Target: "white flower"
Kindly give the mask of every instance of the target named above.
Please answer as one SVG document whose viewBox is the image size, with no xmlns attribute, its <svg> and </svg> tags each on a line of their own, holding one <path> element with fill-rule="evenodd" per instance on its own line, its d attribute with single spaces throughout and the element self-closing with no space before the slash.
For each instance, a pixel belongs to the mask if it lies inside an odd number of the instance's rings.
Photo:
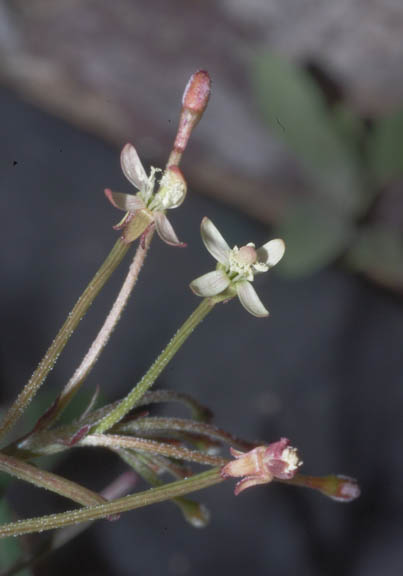
<svg viewBox="0 0 403 576">
<path fill-rule="evenodd" d="M 163 241 L 171 245 L 184 246 L 178 239 L 172 226 L 165 214 L 166 210 L 178 207 L 185 199 L 187 188 L 185 180 L 179 168 L 175 166 L 168 168 L 160 180 L 158 191 L 154 193 L 156 174 L 162 170 L 152 168 L 148 177 L 134 147 L 129 143 L 123 147 L 120 159 L 123 173 L 129 181 L 139 192 L 135 195 L 124 194 L 106 189 L 105 194 L 114 207 L 126 212 L 125 216 L 114 229 L 123 229 L 123 238 L 128 243 L 136 239 L 150 226 L 154 224 L 159 235 Z"/>
<path fill-rule="evenodd" d="M 199 277 L 190 284 L 192 291 L 196 294 L 203 297 L 212 297 L 225 293 L 230 298 L 236 294 L 244 308 L 253 315 L 259 317 L 268 316 L 268 312 L 261 302 L 251 283 L 254 279 L 255 274 L 265 272 L 277 264 L 283 256 L 285 249 L 284 241 L 280 239 L 273 239 L 256 250 L 254 243 L 250 243 L 239 248 L 235 246 L 231 249 L 219 231 L 208 218 L 203 218 L 201 225 L 201 233 L 202 239 L 208 251 L 218 262 L 216 270 Z"/>
</svg>

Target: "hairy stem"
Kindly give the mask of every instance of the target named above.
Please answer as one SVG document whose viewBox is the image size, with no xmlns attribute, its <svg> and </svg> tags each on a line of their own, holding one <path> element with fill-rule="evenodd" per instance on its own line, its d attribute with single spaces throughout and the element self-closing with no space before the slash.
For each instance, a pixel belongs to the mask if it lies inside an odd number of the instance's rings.
<svg viewBox="0 0 403 576">
<path fill-rule="evenodd" d="M 135 454 L 127 450 L 119 450 L 118 453 L 125 462 L 134 469 L 136 473 L 144 479 L 150 486 L 162 486 L 164 483 L 157 472 L 153 469 L 153 462 L 148 460 L 146 456 L 139 454 Z M 180 510 L 185 520 L 194 527 L 200 528 L 207 525 L 209 518 L 209 514 L 205 506 L 197 502 L 182 496 L 180 496 L 173 499 L 172 501 Z"/>
<path fill-rule="evenodd" d="M 96 427 L 94 431 L 100 433 L 107 431 L 124 417 L 139 401 L 147 390 L 153 385 L 155 381 L 166 366 L 197 326 L 213 308 L 215 304 L 215 300 L 206 298 L 200 304 L 180 328 L 137 385 L 124 399 L 120 401 L 114 409 L 107 415 L 101 421 Z"/>
<path fill-rule="evenodd" d="M 158 389 L 160 390 L 152 390 L 145 393 L 141 399 L 136 405 L 138 407 L 147 406 L 156 403 L 178 403 L 182 404 L 191 410 L 192 415 L 195 420 L 206 422 L 210 421 L 212 419 L 213 415 L 210 409 L 203 405 L 187 394 L 173 390 Z"/>
<path fill-rule="evenodd" d="M 176 431 L 188 433 L 230 444 L 239 449 L 250 450 L 256 446 L 254 444 L 243 440 L 211 424 L 181 418 L 163 417 L 148 417 L 144 418 L 140 418 L 120 424 L 116 427 L 116 432 L 121 433 L 126 433 L 159 432 L 157 431 L 167 432 Z"/>
<path fill-rule="evenodd" d="M 78 510 L 72 510 L 62 513 L 18 521 L 0 526 L 0 538 L 23 535 L 29 533 L 45 531 L 103 518 L 168 500 L 187 494 L 195 492 L 223 481 L 220 472 L 220 468 L 214 468 L 186 479 L 170 483 L 138 493 L 124 497 L 108 503 Z"/>
<path fill-rule="evenodd" d="M 90 373 L 108 342 L 116 326 L 119 321 L 137 281 L 145 260 L 151 241 L 153 234 L 153 229 L 146 235 L 144 243 L 140 242 L 138 246 L 126 277 L 117 297 L 101 329 L 78 367 L 62 391 L 56 401 L 56 408 L 49 411 L 49 416 L 46 421 L 42 419 L 40 429 L 50 425 L 57 419 L 79 389 Z"/>
<path fill-rule="evenodd" d="M 93 434 L 85 437 L 79 442 L 79 446 L 103 447 L 116 450 L 121 448 L 135 450 L 141 452 L 158 454 L 172 458 L 194 462 L 210 466 L 223 466 L 227 463 L 226 459 L 214 456 L 201 452 L 182 447 L 178 445 L 159 442 L 135 437 L 110 434 Z"/>
<path fill-rule="evenodd" d="M 115 244 L 108 256 L 82 294 L 41 361 L 37 368 L 24 388 L 7 412 L 3 420 L 0 425 L 0 438 L 6 435 L 17 422 L 37 392 L 56 362 L 75 329 L 102 288 L 113 272 L 122 260 L 128 249 L 128 246 L 120 238 Z"/>
<path fill-rule="evenodd" d="M 91 506 L 105 502 L 104 498 L 98 494 L 76 483 L 50 472 L 38 468 L 32 465 L 12 457 L 0 453 L 0 470 L 19 479 L 30 483 L 38 487 L 43 488 L 70 499 L 84 506 Z"/>
<path fill-rule="evenodd" d="M 67 527 L 58 531 L 53 535 L 49 537 L 45 544 L 35 553 L 29 558 L 17 561 L 12 567 L 0 572 L 0 576 L 12 576 L 27 568 L 31 568 L 57 550 L 75 538 L 92 525 L 89 522 Z M 133 489 L 137 481 L 137 476 L 132 470 L 124 473 L 115 480 L 100 493 L 106 501 L 112 500 L 122 496 Z"/>
</svg>

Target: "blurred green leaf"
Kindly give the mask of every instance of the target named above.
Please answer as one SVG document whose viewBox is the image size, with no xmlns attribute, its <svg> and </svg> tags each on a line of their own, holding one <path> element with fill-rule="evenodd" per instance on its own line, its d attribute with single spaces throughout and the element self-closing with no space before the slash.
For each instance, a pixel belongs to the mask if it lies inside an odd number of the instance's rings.
<svg viewBox="0 0 403 576">
<path fill-rule="evenodd" d="M 308 73 L 298 66 L 274 54 L 265 53 L 258 59 L 256 73 L 256 89 L 259 103 L 269 125 L 286 143 L 295 154 L 305 169 L 307 175 L 320 193 L 341 211 L 352 214 L 357 214 L 367 202 L 361 179 L 361 171 L 358 151 L 354 140 L 343 136 L 332 113 L 327 107 L 321 91 Z"/>
<path fill-rule="evenodd" d="M 22 550 L 20 540 L 16 538 L 9 538 L 0 540 L 0 568 L 4 570 L 15 564 L 22 556 Z M 15 520 L 5 499 L 1 499 L 0 502 L 0 524 L 11 522 Z M 32 576 L 33 573 L 29 570 L 25 569 L 19 573 L 19 576 Z"/>
<path fill-rule="evenodd" d="M 350 107 L 343 103 L 339 103 L 332 108 L 332 115 L 335 125 L 336 131 L 337 129 L 342 139 L 348 140 L 354 144 L 354 146 L 358 147 L 366 135 L 366 131 L 364 123 L 360 117 L 356 115 L 354 111 Z"/>
<path fill-rule="evenodd" d="M 394 288 L 403 288 L 403 235 L 398 229 L 380 224 L 361 229 L 348 253 L 346 261 L 348 265 L 357 271 L 363 272 L 379 283 Z"/>
<path fill-rule="evenodd" d="M 278 267 L 279 271 L 285 275 L 294 277 L 310 274 L 330 263 L 346 249 L 351 239 L 353 232 L 352 224 L 343 215 L 323 204 L 312 200 L 300 200 L 291 205 L 286 216 L 277 230 L 279 236 L 285 240 L 286 246 L 285 256 Z"/>
<path fill-rule="evenodd" d="M 403 110 L 401 110 L 390 116 L 377 120 L 368 142 L 368 160 L 373 174 L 377 184 L 382 186 L 403 175 Z"/>
</svg>

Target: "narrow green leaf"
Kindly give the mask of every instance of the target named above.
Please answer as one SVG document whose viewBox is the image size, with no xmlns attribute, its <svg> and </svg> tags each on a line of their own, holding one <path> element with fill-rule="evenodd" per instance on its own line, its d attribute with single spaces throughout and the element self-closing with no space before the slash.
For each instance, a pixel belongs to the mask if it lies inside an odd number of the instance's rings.
<svg viewBox="0 0 403 576">
<path fill-rule="evenodd" d="M 347 262 L 349 266 L 358 271 L 366 274 L 376 281 L 387 286 L 398 289 L 403 289 L 403 235 L 398 229 L 380 224 L 361 229 L 347 256 Z"/>
<path fill-rule="evenodd" d="M 291 205 L 277 231 L 278 235 L 284 239 L 286 244 L 285 255 L 277 270 L 285 275 L 295 277 L 310 274 L 327 265 L 343 253 L 351 240 L 353 230 L 353 226 L 345 216 L 332 209 L 331 207 L 312 200 L 297 201 Z"/>
<path fill-rule="evenodd" d="M 295 64 L 271 53 L 266 53 L 258 58 L 256 72 L 256 92 L 261 109 L 271 129 L 282 138 L 295 155 L 305 170 L 307 176 L 320 194 L 343 212 L 357 214 L 366 202 L 366 195 L 361 182 L 361 170 L 357 147 L 353 140 L 343 136 L 341 131 L 326 104 L 321 91 L 309 74 Z"/>
<path fill-rule="evenodd" d="M 0 568 L 4 570 L 14 565 L 17 561 L 21 559 L 23 553 L 20 540 L 16 539 L 10 539 L 6 540 L 0 540 Z M 0 524 L 11 522 L 14 520 L 11 510 L 5 499 L 0 499 Z M 32 576 L 32 572 L 29 570 L 25 570 L 19 573 L 19 576 Z"/>
<path fill-rule="evenodd" d="M 377 184 L 381 186 L 403 175 L 403 109 L 394 114 L 377 120 L 368 143 L 368 160 L 375 179 Z"/>
</svg>

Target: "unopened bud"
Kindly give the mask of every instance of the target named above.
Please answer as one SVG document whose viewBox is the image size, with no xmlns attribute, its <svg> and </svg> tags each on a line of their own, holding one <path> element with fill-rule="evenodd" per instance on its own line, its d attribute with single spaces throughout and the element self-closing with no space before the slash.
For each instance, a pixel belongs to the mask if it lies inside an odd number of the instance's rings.
<svg viewBox="0 0 403 576">
<path fill-rule="evenodd" d="M 191 76 L 183 94 L 182 104 L 184 109 L 187 109 L 201 116 L 206 108 L 209 100 L 211 89 L 211 80 L 207 71 L 203 70 L 200 70 Z"/>
<path fill-rule="evenodd" d="M 211 81 L 207 71 L 201 70 L 192 75 L 185 89 L 182 101 L 182 109 L 177 133 L 173 149 L 176 158 L 168 164 L 178 164 L 181 156 L 187 145 L 190 135 L 202 116 L 207 106 L 211 90 Z"/>
<path fill-rule="evenodd" d="M 308 476 L 298 474 L 292 479 L 288 481 L 288 483 L 310 488 L 318 491 L 335 501 L 348 503 L 359 497 L 361 493 L 360 487 L 355 479 L 344 475 L 332 475 L 320 477 Z"/>
<path fill-rule="evenodd" d="M 189 499 L 183 498 L 178 498 L 174 501 L 180 508 L 185 519 L 189 524 L 196 528 L 202 528 L 206 527 L 209 522 L 210 518 L 210 512 L 204 505 Z"/>
</svg>

